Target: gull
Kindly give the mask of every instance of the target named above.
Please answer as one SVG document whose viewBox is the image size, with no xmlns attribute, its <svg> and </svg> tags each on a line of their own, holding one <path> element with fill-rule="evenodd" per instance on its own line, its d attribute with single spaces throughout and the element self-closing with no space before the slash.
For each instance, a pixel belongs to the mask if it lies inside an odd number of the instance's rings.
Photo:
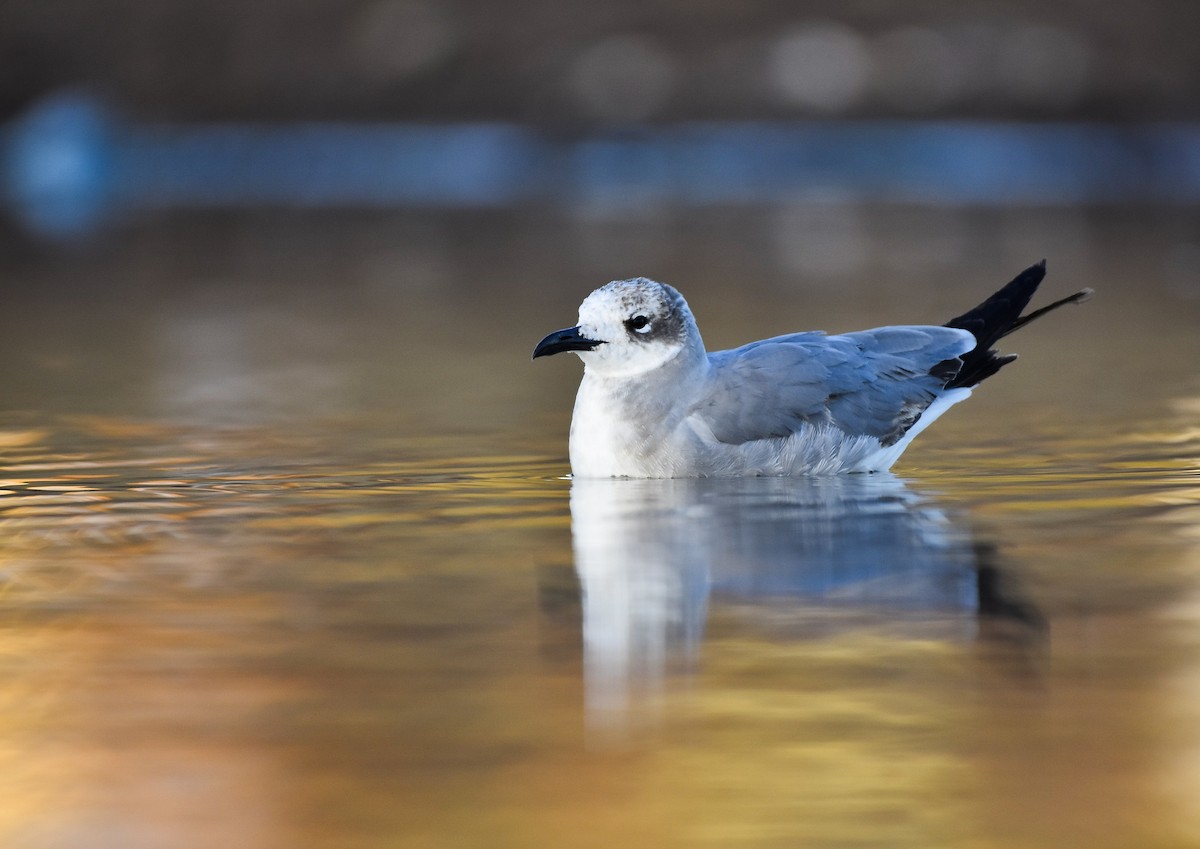
<svg viewBox="0 0 1200 849">
<path fill-rule="evenodd" d="M 995 342 L 1055 308 L 1085 300 L 1093 293 L 1088 288 L 1022 316 L 1045 273 L 1045 260 L 1027 269 L 977 307 L 940 326 L 891 326 L 837 335 L 817 331 L 796 333 L 754 342 L 732 350 L 707 353 L 689 305 L 675 288 L 643 277 L 614 281 L 592 292 L 579 307 L 578 325 L 549 334 L 534 348 L 533 359 L 566 351 L 576 353 L 586 366 L 574 407 L 569 440 L 570 465 L 574 478 L 664 478 L 825 475 L 887 471 L 921 431 L 1016 357 L 993 349 Z"/>
</svg>

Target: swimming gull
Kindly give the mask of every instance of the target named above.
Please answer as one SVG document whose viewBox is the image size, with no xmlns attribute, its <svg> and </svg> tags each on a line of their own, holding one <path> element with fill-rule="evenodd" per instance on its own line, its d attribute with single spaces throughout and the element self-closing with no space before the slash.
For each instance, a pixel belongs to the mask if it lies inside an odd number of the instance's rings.
<svg viewBox="0 0 1200 849">
<path fill-rule="evenodd" d="M 583 359 L 585 370 L 574 408 L 569 441 L 570 464 L 574 477 L 678 478 L 765 475 L 820 475 L 888 470 L 921 431 L 1016 357 L 991 347 L 1000 339 L 1059 306 L 1082 301 L 1092 294 L 1088 288 L 1027 314 L 1022 314 L 1045 274 L 1045 261 L 1028 268 L 980 305 L 941 326 L 893 326 L 837 335 L 806 331 L 759 341 L 731 350 L 707 353 L 687 302 L 674 287 L 644 278 L 614 281 L 592 292 L 579 307 L 579 325 L 549 334 L 534 348 L 534 359 L 570 350 Z"/>
</svg>

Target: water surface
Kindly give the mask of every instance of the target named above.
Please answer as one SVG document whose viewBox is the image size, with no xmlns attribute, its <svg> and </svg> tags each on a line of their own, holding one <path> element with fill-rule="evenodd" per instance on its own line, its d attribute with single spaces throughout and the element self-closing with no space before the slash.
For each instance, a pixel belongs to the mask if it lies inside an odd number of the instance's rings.
<svg viewBox="0 0 1200 849">
<path fill-rule="evenodd" d="M 156 251 L 88 260 L 111 278 L 101 293 L 72 278 L 53 293 L 28 291 L 5 320 L 5 412 L 0 423 L 0 794 L 0 844 L 15 847 L 555 847 L 623 846 L 1174 847 L 1200 844 L 1200 395 L 1194 376 L 1196 302 L 1109 278 L 1111 296 L 1020 336 L 1023 360 L 924 434 L 892 474 L 820 480 L 570 481 L 564 441 L 577 365 L 526 361 L 543 332 L 568 323 L 579 294 L 520 285 L 529 266 L 512 258 L 493 267 L 494 286 L 473 292 L 456 272 L 447 291 L 422 288 L 412 269 L 375 245 L 364 255 L 410 273 L 385 286 L 378 271 L 342 287 L 316 286 L 311 276 L 349 272 L 343 265 L 304 270 L 328 245 L 305 253 L 249 248 L 236 260 L 169 260 Z M 775 332 L 757 299 L 722 299 L 723 280 L 699 273 L 693 307 L 727 345 Z M 910 319 L 883 300 L 777 289 L 772 302 L 798 315 L 824 310 L 834 328 Z M 913 287 L 914 304 L 951 315 L 968 295 Z M 161 272 L 174 283 L 164 292 L 147 282 Z"/>
</svg>

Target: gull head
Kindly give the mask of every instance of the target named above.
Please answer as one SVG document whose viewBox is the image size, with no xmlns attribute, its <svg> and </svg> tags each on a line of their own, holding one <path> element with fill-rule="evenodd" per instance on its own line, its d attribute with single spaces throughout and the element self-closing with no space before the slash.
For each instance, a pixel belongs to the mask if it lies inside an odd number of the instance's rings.
<svg viewBox="0 0 1200 849">
<path fill-rule="evenodd" d="M 580 306 L 578 326 L 550 333 L 535 348 L 533 358 L 571 351 L 579 355 L 588 371 L 607 377 L 633 376 L 654 370 L 673 360 L 686 350 L 703 356 L 704 349 L 692 314 L 684 298 L 673 287 L 644 278 L 611 282 L 591 293 Z"/>
</svg>

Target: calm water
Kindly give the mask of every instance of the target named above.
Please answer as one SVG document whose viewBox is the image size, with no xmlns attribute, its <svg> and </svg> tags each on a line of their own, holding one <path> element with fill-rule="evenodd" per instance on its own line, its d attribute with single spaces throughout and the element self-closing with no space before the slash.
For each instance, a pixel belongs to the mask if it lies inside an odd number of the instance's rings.
<svg viewBox="0 0 1200 849">
<path fill-rule="evenodd" d="M 826 480 L 575 482 L 566 479 L 565 434 L 578 363 L 527 361 L 534 341 L 568 322 L 585 290 L 613 275 L 571 265 L 530 230 L 494 231 L 469 262 L 448 262 L 454 232 L 408 223 L 368 237 L 275 231 L 136 243 L 109 253 L 27 263 L 9 273 L 15 307 L 3 316 L 6 411 L 0 419 L 0 844 L 9 847 L 664 847 L 1200 847 L 1200 383 L 1196 374 L 1198 304 L 1133 226 L 1074 250 L 1048 289 L 1095 285 L 1098 299 L 1013 338 L 1024 359 L 925 434 L 891 474 Z M 726 269 L 698 257 L 656 260 L 689 295 L 712 348 L 813 325 L 836 329 L 953 316 L 1006 274 L 963 264 L 896 272 L 889 290 L 864 271 L 827 290 L 790 287 L 768 269 L 732 296 Z M 645 243 L 588 229 L 574 248 Z"/>
</svg>

